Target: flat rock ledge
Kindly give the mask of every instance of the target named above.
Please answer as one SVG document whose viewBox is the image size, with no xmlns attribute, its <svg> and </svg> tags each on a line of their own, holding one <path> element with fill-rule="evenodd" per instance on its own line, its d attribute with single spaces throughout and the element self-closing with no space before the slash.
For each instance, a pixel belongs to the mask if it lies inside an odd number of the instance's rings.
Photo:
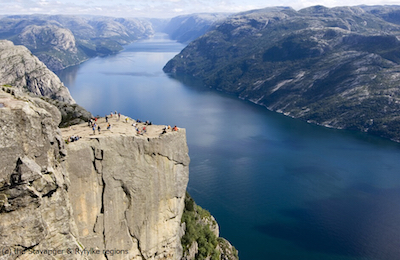
<svg viewBox="0 0 400 260">
<path fill-rule="evenodd" d="M 181 128 L 177 128 L 177 131 L 174 131 L 173 128 L 167 129 L 165 134 L 162 134 L 164 128 L 169 126 L 163 125 L 155 125 L 153 124 L 149 125 L 144 122 L 138 123 L 135 119 L 122 115 L 120 117 L 116 116 L 108 117 L 108 123 L 105 117 L 98 118 L 96 122 L 95 133 L 93 133 L 93 128 L 88 123 L 84 123 L 64 128 L 61 128 L 62 135 L 65 140 L 72 136 L 79 136 L 80 141 L 81 139 L 87 140 L 95 138 L 100 138 L 110 136 L 120 135 L 125 136 L 134 136 L 140 138 L 158 138 L 171 133 L 176 132 L 181 132 L 186 133 L 185 129 Z M 136 128 L 140 129 L 140 134 L 137 133 Z M 110 129 L 106 129 L 108 124 L 111 125 Z M 98 130 L 97 126 L 100 126 L 100 133 Z M 145 128 L 145 132 L 144 133 L 143 128 Z"/>
</svg>

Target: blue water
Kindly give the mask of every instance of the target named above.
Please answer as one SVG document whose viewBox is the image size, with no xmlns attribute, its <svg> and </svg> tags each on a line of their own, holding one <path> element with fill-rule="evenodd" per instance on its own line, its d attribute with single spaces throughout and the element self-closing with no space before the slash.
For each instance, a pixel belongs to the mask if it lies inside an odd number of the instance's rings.
<svg viewBox="0 0 400 260">
<path fill-rule="evenodd" d="M 354 132 L 334 130 L 312 125 L 271 112 L 262 107 L 210 89 L 190 79 L 179 81 L 163 73 L 162 68 L 168 60 L 178 53 L 185 46 L 169 40 L 164 35 L 158 35 L 154 39 L 141 41 L 128 46 L 123 52 L 113 56 L 92 59 L 80 65 L 58 73 L 76 101 L 94 114 L 102 116 L 115 110 L 136 119 L 149 120 L 156 124 L 168 124 L 186 128 L 191 161 L 188 191 L 200 205 L 209 210 L 216 218 L 220 226 L 221 235 L 229 240 L 239 251 L 240 260 L 283 260 L 287 259 L 322 260 L 385 260 L 400 259 L 400 145 L 380 138 Z"/>
</svg>

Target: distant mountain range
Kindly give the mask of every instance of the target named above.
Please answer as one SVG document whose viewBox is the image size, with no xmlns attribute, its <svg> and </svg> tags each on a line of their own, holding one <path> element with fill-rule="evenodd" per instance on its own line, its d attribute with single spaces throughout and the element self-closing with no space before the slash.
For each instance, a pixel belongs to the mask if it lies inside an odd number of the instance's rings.
<svg viewBox="0 0 400 260">
<path fill-rule="evenodd" d="M 167 33 L 171 38 L 183 43 L 187 43 L 204 34 L 215 22 L 228 16 L 228 14 L 194 14 L 176 17 L 172 19 L 149 19 L 119 18 L 92 16 L 37 15 L 17 15 L 0 17 L 0 39 L 7 39 L 18 45 L 24 45 L 53 71 L 57 71 L 81 63 L 89 58 L 117 53 L 122 50 L 124 45 L 131 43 L 137 40 L 152 37 L 156 31 Z"/>
<path fill-rule="evenodd" d="M 189 44 L 164 67 L 164 71 L 172 74 L 179 78 L 183 75 L 189 75 L 199 79 L 212 88 L 235 94 L 242 99 L 248 100 L 289 116 L 334 128 L 360 130 L 400 141 L 400 6 L 365 6 L 328 8 L 321 6 L 314 6 L 297 11 L 288 7 L 267 8 L 233 15 L 213 26 L 206 34 Z"/>
<path fill-rule="evenodd" d="M 17 45 L 24 45 L 53 71 L 60 70 L 70 66 L 78 64 L 92 57 L 111 54 L 122 50 L 122 45 L 130 43 L 138 39 L 146 38 L 154 34 L 151 23 L 145 20 L 103 17 L 66 16 L 58 15 L 22 15 L 20 16 L 8 16 L 0 18 L 0 39 L 7 39 L 12 41 Z"/>
<path fill-rule="evenodd" d="M 192 41 L 206 33 L 212 25 L 226 18 L 232 14 L 224 13 L 203 13 L 201 14 L 195 14 L 178 16 L 171 19 L 161 30 L 169 35 L 171 39 L 176 40 L 182 43 L 188 43 Z"/>
</svg>

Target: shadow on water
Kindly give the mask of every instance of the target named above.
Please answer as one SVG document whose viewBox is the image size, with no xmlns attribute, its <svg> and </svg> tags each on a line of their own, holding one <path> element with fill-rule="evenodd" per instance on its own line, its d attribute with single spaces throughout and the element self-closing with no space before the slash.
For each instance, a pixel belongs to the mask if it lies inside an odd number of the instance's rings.
<svg viewBox="0 0 400 260">
<path fill-rule="evenodd" d="M 398 260 L 400 255 L 400 227 L 398 223 L 400 216 L 400 208 L 398 203 L 400 198 L 400 188 L 390 189 L 379 189 L 362 183 L 354 187 L 346 189 L 343 193 L 336 197 L 322 200 L 318 200 L 306 203 L 305 207 L 285 210 L 281 210 L 281 214 L 293 221 L 289 222 L 274 222 L 256 226 L 256 230 L 269 236 L 289 241 L 306 250 L 337 255 L 355 257 L 361 257 L 368 259 L 375 259 Z"/>
<path fill-rule="evenodd" d="M 203 81 L 192 76 L 187 74 L 183 74 L 177 73 L 178 74 L 165 73 L 169 79 L 176 81 L 180 83 L 193 90 L 199 91 L 200 92 L 209 91 L 213 91 L 211 88 L 206 86 Z"/>
</svg>

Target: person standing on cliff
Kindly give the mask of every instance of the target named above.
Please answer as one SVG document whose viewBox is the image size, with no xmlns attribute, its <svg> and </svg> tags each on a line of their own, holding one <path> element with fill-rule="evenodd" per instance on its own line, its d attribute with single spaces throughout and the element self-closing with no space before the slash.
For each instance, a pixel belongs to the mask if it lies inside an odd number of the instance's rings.
<svg viewBox="0 0 400 260">
<path fill-rule="evenodd" d="M 97 129 L 98 129 L 98 133 L 100 134 L 100 129 L 101 131 L 100 124 Z"/>
<path fill-rule="evenodd" d="M 92 128 L 93 132 L 93 135 L 95 135 L 95 126 L 93 124 Z"/>
</svg>

